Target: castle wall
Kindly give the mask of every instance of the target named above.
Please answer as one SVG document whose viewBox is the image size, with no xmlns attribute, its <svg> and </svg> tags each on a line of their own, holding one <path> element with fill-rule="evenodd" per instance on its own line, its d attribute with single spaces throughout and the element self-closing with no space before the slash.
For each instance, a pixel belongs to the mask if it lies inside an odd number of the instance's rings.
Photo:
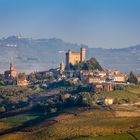
<svg viewBox="0 0 140 140">
<path fill-rule="evenodd" d="M 75 65 L 75 64 L 80 62 L 80 61 L 84 62 L 85 60 L 86 55 L 85 57 L 86 51 L 86 49 L 85 48 L 81 48 L 81 51 L 79 52 L 72 52 L 70 49 L 66 54 L 66 68 L 69 68 L 69 64 Z"/>
<path fill-rule="evenodd" d="M 75 64 L 79 62 L 80 62 L 80 53 L 74 53 L 72 52 L 69 56 L 69 65 L 70 63 L 74 65 Z"/>
</svg>

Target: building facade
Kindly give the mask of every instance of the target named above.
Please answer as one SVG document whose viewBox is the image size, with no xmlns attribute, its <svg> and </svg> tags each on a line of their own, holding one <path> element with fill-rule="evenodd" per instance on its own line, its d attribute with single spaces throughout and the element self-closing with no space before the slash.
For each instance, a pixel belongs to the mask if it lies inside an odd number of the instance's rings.
<svg viewBox="0 0 140 140">
<path fill-rule="evenodd" d="M 76 52 L 69 50 L 68 51 L 66 54 L 66 69 L 69 69 L 70 65 L 70 64 L 75 65 L 75 64 L 80 62 L 84 62 L 86 58 L 86 48 L 81 48 L 81 51 L 80 52 Z"/>
<path fill-rule="evenodd" d="M 108 83 L 105 83 L 101 84 L 96 84 L 96 86 L 95 86 L 98 91 L 105 91 L 106 92 L 113 91 L 112 84 Z"/>
<path fill-rule="evenodd" d="M 84 79 L 86 83 L 90 84 L 97 83 L 105 83 L 105 78 L 100 77 L 96 77 L 90 76 L 86 78 L 85 76 L 85 79 Z"/>
</svg>

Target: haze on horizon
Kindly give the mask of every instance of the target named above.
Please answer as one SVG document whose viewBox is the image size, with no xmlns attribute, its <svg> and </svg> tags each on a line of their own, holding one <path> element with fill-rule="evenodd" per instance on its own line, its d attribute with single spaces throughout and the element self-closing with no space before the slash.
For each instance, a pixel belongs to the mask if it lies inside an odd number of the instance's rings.
<svg viewBox="0 0 140 140">
<path fill-rule="evenodd" d="M 17 35 L 21 34 L 22 36 L 36 38 L 49 38 L 53 37 L 60 38 L 66 41 L 74 43 L 81 43 L 86 44 L 90 47 L 116 48 L 121 48 L 130 46 L 140 44 L 140 0 L 0 0 L 0 38 L 9 36 L 10 35 Z"/>
</svg>

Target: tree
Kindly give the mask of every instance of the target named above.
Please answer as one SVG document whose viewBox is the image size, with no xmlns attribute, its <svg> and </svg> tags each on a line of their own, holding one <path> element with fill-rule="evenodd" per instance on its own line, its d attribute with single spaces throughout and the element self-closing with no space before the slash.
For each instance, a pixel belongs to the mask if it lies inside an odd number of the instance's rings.
<svg viewBox="0 0 140 140">
<path fill-rule="evenodd" d="M 0 113 L 2 113 L 6 111 L 5 107 L 3 106 L 1 106 L 0 109 Z"/>
<path fill-rule="evenodd" d="M 5 83 L 5 79 L 3 74 L 0 74 L 0 85 L 4 85 Z"/>
<path fill-rule="evenodd" d="M 86 66 L 87 68 L 87 70 L 93 70 L 98 69 L 99 70 L 103 70 L 103 69 L 95 57 L 92 58 L 88 59 L 90 60 L 87 60 L 85 68 Z"/>
<path fill-rule="evenodd" d="M 81 102 L 83 105 L 90 106 L 92 105 L 93 100 L 89 92 L 82 92 L 80 93 L 79 93 L 81 100 Z"/>
<path fill-rule="evenodd" d="M 85 62 L 81 62 L 77 63 L 74 65 L 70 64 L 70 69 L 73 70 L 94 70 L 98 69 L 99 70 L 103 70 L 103 69 L 99 63 L 96 59 L 97 58 L 91 58 Z"/>
<path fill-rule="evenodd" d="M 125 86 L 120 84 L 117 84 L 113 86 L 113 89 L 116 90 L 124 90 Z"/>
<path fill-rule="evenodd" d="M 29 81 L 32 83 L 36 82 L 37 78 L 36 80 L 36 76 L 35 73 L 31 73 L 28 77 Z"/>
<path fill-rule="evenodd" d="M 18 79 L 23 80 L 27 79 L 26 78 L 26 74 L 24 73 L 19 73 L 18 75 Z"/>
<path fill-rule="evenodd" d="M 138 84 L 138 82 L 137 77 L 132 73 L 134 72 L 130 72 L 128 76 L 128 82 L 136 84 Z"/>
</svg>

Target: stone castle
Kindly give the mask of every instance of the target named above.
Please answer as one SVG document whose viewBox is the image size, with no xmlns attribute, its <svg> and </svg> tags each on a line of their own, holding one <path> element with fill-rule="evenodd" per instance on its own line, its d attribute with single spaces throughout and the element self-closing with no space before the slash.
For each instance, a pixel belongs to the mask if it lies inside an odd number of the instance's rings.
<svg viewBox="0 0 140 140">
<path fill-rule="evenodd" d="M 80 52 L 76 52 L 69 50 L 68 51 L 66 54 L 66 69 L 69 69 L 70 64 L 75 65 L 75 64 L 80 62 L 84 62 L 86 58 L 86 48 L 81 48 Z"/>
</svg>

